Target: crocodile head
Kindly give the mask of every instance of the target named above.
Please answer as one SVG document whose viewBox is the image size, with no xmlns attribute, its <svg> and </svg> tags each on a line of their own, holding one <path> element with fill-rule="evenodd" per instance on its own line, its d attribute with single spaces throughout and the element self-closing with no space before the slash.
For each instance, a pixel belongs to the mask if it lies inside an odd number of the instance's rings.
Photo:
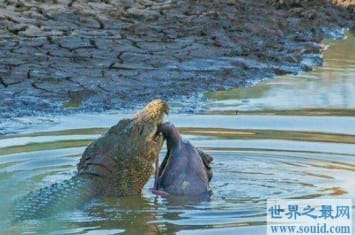
<svg viewBox="0 0 355 235">
<path fill-rule="evenodd" d="M 161 100 L 154 100 L 149 103 L 131 119 L 122 119 L 119 123 L 112 127 L 101 137 L 89 145 L 83 154 L 78 167 L 79 174 L 89 174 L 103 177 L 103 182 L 108 184 L 106 194 L 111 194 L 117 196 L 139 194 L 144 186 L 152 175 L 153 169 L 152 165 L 157 159 L 163 143 L 163 136 L 158 133 L 158 126 L 163 123 L 164 116 L 169 114 L 169 107 L 167 103 Z"/>
</svg>

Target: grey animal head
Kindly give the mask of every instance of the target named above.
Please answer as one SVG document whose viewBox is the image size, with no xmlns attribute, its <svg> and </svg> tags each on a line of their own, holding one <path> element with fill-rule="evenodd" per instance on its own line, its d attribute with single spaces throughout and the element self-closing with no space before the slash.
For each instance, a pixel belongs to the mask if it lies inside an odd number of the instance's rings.
<svg viewBox="0 0 355 235">
<path fill-rule="evenodd" d="M 168 150 L 166 156 L 159 169 L 158 185 L 157 183 L 158 190 L 166 192 L 170 195 L 194 196 L 201 195 L 210 195 L 211 191 L 209 186 L 209 182 L 212 177 L 212 171 L 210 164 L 213 159 L 211 156 L 196 148 L 189 142 L 183 140 L 180 134 L 174 125 L 168 122 L 161 125 L 159 129 L 163 135 L 167 142 L 167 148 Z"/>
</svg>

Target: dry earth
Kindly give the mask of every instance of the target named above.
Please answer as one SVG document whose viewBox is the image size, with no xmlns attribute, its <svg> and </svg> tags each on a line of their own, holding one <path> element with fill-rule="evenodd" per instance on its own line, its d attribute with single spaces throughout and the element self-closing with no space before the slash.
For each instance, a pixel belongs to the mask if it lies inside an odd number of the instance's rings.
<svg viewBox="0 0 355 235">
<path fill-rule="evenodd" d="M 0 0 L 0 121 L 9 118 L 46 113 L 56 114 L 77 111 L 101 111 L 109 109 L 130 108 L 156 98 L 181 100 L 185 97 L 193 97 L 186 105 L 185 111 L 193 111 L 199 101 L 198 94 L 209 91 L 248 85 L 265 77 L 308 70 L 322 62 L 319 54 L 323 48 L 319 41 L 327 37 L 342 37 L 340 28 L 351 27 L 355 19 L 354 1 L 338 1 L 262 0 L 258 1 L 240 0 L 216 0 L 212 1 L 172 0 L 151 1 L 147 0 L 98 1 L 68 0 L 39 1 L 35 0 Z"/>
</svg>

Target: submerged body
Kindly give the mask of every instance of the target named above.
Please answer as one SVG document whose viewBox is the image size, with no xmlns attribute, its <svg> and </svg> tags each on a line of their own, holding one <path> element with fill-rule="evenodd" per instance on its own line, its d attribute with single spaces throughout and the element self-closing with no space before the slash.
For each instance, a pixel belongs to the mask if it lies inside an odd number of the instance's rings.
<svg viewBox="0 0 355 235">
<path fill-rule="evenodd" d="M 209 182 L 212 177 L 212 170 L 209 164 L 212 162 L 213 158 L 207 154 L 193 146 L 190 142 L 183 140 L 175 126 L 170 123 L 165 123 L 159 128 L 167 142 L 167 154 L 160 167 L 155 188 L 152 192 L 161 195 L 195 196 L 206 195 L 210 195 L 211 191 L 209 186 Z"/>
<path fill-rule="evenodd" d="M 15 220 L 33 219 L 48 216 L 59 211 L 80 206 L 94 197 L 103 196 L 121 196 L 136 195 L 141 193 L 143 187 L 149 179 L 153 171 L 153 164 L 158 157 L 163 141 L 162 135 L 158 135 L 158 127 L 163 121 L 164 114 L 168 114 L 169 108 L 167 104 L 160 100 L 155 100 L 151 102 L 132 119 L 123 119 L 119 123 L 112 127 L 101 137 L 93 142 L 87 147 L 82 156 L 78 165 L 78 173 L 70 179 L 44 188 L 29 194 L 19 202 L 15 209 Z"/>
</svg>

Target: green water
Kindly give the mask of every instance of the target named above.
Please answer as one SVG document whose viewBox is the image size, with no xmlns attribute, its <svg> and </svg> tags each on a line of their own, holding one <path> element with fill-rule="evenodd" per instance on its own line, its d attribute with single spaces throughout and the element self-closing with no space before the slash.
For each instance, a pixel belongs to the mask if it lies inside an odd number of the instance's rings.
<svg viewBox="0 0 355 235">
<path fill-rule="evenodd" d="M 255 86 L 246 88 L 240 88 L 231 90 L 209 93 L 205 96 L 218 100 L 208 107 L 210 111 L 218 112 L 235 111 L 237 110 L 246 113 L 257 113 L 257 112 L 288 115 L 340 115 L 355 116 L 355 102 L 355 47 L 353 35 L 348 35 L 348 39 L 341 41 L 323 42 L 330 46 L 324 53 L 324 57 L 325 61 L 323 67 L 314 68 L 312 72 L 304 72 L 297 76 L 293 76 L 287 75 L 265 81 Z"/>
<path fill-rule="evenodd" d="M 189 139 L 194 145 L 203 149 L 214 157 L 213 169 L 214 175 L 211 184 L 214 194 L 212 200 L 203 202 L 173 200 L 157 197 L 149 191 L 153 183 L 152 178 L 144 188 L 142 196 L 122 198 L 107 198 L 90 202 L 84 208 L 63 212 L 41 220 L 26 221 L 16 224 L 9 224 L 11 206 L 18 200 L 32 190 L 37 189 L 58 181 L 70 178 L 74 173 L 81 154 L 88 143 L 98 137 L 104 130 L 129 114 L 116 113 L 102 114 L 80 114 L 58 117 L 54 120 L 41 122 L 15 135 L 0 136 L 0 234 L 217 234 L 265 234 L 265 203 L 268 198 L 355 198 L 355 119 L 354 115 L 355 105 L 355 38 L 350 36 L 346 40 L 326 43 L 330 45 L 324 56 L 325 61 L 324 66 L 298 76 L 284 76 L 271 80 L 266 80 L 253 87 L 207 94 L 212 100 L 206 105 L 204 114 L 172 114 L 168 119 L 179 127 L 185 138 Z"/>
</svg>

